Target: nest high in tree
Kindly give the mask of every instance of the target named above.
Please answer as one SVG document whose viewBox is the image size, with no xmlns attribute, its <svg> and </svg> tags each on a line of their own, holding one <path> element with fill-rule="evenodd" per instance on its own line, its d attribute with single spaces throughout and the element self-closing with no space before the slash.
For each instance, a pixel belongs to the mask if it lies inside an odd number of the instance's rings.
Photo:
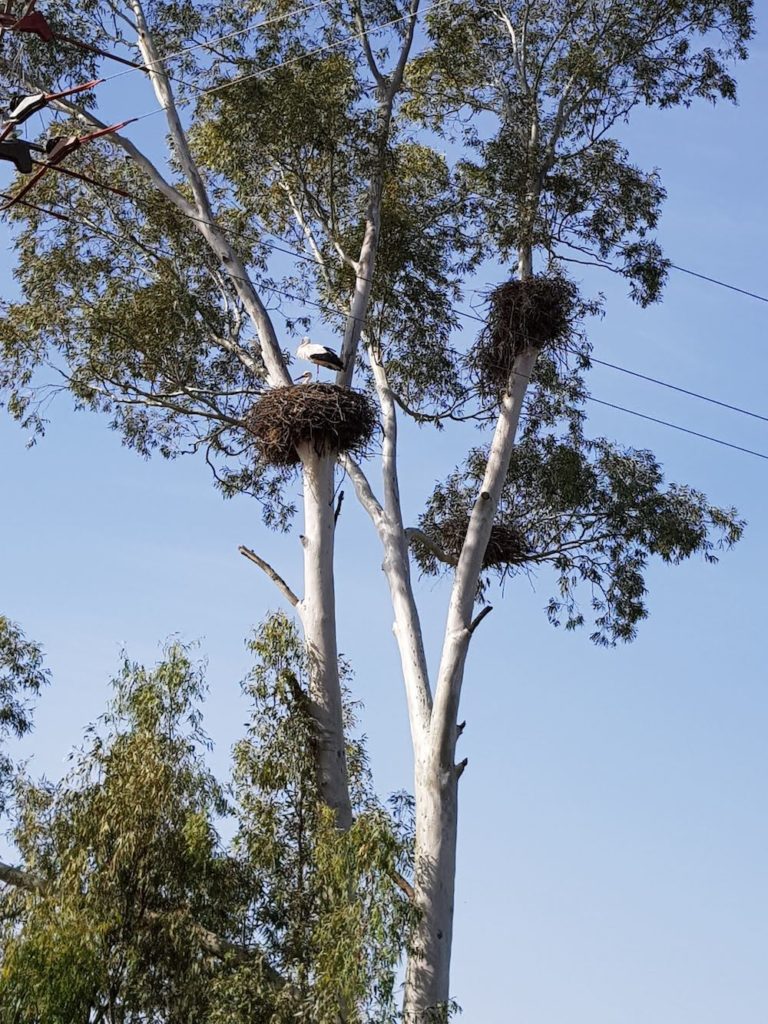
<svg viewBox="0 0 768 1024">
<path fill-rule="evenodd" d="M 482 569 L 496 569 L 504 573 L 509 567 L 527 562 L 530 554 L 527 550 L 524 539 L 520 532 L 507 523 L 494 523 L 491 528 L 490 538 L 483 558 Z M 458 560 L 470 520 L 466 515 L 450 515 L 428 524 L 422 523 L 423 532 L 451 559 Z M 415 536 L 412 541 L 415 558 L 422 571 L 431 575 L 439 570 L 438 560 L 433 552 Z"/>
<path fill-rule="evenodd" d="M 529 348 L 550 350 L 564 344 L 570 336 L 578 299 L 577 287 L 564 277 L 556 275 L 538 275 L 523 281 L 514 279 L 495 288 L 489 295 L 489 311 L 487 323 L 468 355 L 468 362 L 475 372 L 481 395 L 497 397 L 507 388 L 516 357 Z"/>
<path fill-rule="evenodd" d="M 525 561 L 525 551 L 523 538 L 513 527 L 504 523 L 494 523 L 491 528 L 490 538 L 483 559 L 483 568 L 499 568 Z M 439 526 L 441 546 L 453 557 L 458 559 L 467 531 L 469 520 L 460 517 L 445 519 Z"/>
<path fill-rule="evenodd" d="M 254 437 L 262 460 L 267 464 L 284 467 L 299 464 L 297 446 L 308 443 L 313 445 L 318 455 L 333 455 L 364 450 L 371 439 L 377 423 L 374 407 L 366 394 L 326 383 L 311 383 L 275 388 L 265 393 L 254 405 L 246 417 L 246 426 Z"/>
</svg>

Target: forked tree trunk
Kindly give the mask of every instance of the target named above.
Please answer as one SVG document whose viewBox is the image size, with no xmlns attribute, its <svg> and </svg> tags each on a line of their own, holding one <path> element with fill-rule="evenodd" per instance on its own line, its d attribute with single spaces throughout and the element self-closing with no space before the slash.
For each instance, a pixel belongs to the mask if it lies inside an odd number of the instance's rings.
<svg viewBox="0 0 768 1024">
<path fill-rule="evenodd" d="M 480 620 L 473 620 L 477 584 L 512 453 L 524 399 L 537 354 L 532 348 L 517 358 L 501 408 L 478 496 L 475 503 L 455 574 L 429 730 L 421 751 L 417 746 L 415 778 L 416 862 L 414 889 L 418 917 L 407 970 L 404 1010 L 406 1024 L 428 1024 L 446 1019 L 450 994 L 450 968 L 453 922 L 457 837 L 458 780 L 465 765 L 455 765 L 455 749 L 459 732 L 457 721 L 467 653 L 474 628 Z"/>
<path fill-rule="evenodd" d="M 317 727 L 318 783 L 321 800 L 334 811 L 338 828 L 349 829 L 352 819 L 344 739 L 343 716 L 336 635 L 334 572 L 334 459 L 327 457 L 319 457 L 310 444 L 300 450 L 303 468 L 304 498 L 304 532 L 302 538 L 304 553 L 304 597 L 298 604 L 309 660 L 310 683 L 309 688 L 310 708 Z"/>
</svg>

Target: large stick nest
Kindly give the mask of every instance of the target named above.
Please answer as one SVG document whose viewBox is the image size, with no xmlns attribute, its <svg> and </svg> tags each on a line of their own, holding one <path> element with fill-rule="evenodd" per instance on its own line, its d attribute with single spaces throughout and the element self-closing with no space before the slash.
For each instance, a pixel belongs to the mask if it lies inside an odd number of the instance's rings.
<svg viewBox="0 0 768 1024">
<path fill-rule="evenodd" d="M 570 337 L 578 296 L 576 285 L 559 275 L 541 275 L 522 280 L 513 279 L 495 288 L 488 297 L 489 311 L 486 325 L 468 355 L 468 359 L 477 376 L 481 393 L 495 396 L 507 388 L 516 358 L 528 349 L 552 349 L 563 345 Z"/>
<path fill-rule="evenodd" d="M 276 466 L 291 466 L 299 463 L 298 446 L 311 443 L 318 455 L 333 455 L 364 450 L 370 441 L 377 424 L 374 407 L 366 394 L 329 383 L 310 383 L 276 388 L 265 393 L 252 407 L 246 418 L 246 426 L 255 437 L 261 459 L 268 464 Z"/>
<path fill-rule="evenodd" d="M 483 559 L 483 569 L 505 569 L 511 565 L 524 563 L 530 556 L 523 535 L 511 525 L 504 523 L 494 523 L 491 528 L 490 538 Z M 446 517 L 431 524 L 426 532 L 444 552 L 454 560 L 458 560 L 466 536 L 469 520 L 468 516 L 456 515 Z M 432 556 L 415 539 L 414 544 L 417 561 L 422 564 L 422 569 L 429 572 Z"/>
<path fill-rule="evenodd" d="M 496 523 L 491 526 L 490 538 L 483 559 L 483 568 L 500 567 L 525 561 L 525 549 L 524 540 L 520 533 L 508 524 Z M 458 559 L 463 545 L 469 523 L 468 519 L 457 518 L 444 520 L 440 525 L 441 544 L 447 552 Z"/>
</svg>

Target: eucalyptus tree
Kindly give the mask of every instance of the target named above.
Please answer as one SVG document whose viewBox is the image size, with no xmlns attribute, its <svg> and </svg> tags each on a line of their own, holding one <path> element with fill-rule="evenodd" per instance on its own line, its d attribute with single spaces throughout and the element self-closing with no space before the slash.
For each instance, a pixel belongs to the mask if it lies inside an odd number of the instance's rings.
<svg viewBox="0 0 768 1024">
<path fill-rule="evenodd" d="M 104 150 L 91 143 L 81 149 L 80 167 L 113 190 L 82 191 L 80 178 L 49 176 L 29 199 L 54 201 L 59 215 L 17 206 L 32 217 L 19 243 L 18 275 L 26 296 L 46 318 L 28 344 L 28 305 L 7 308 L 3 335 L 10 357 L 11 409 L 28 423 L 40 424 L 17 385 L 26 386 L 31 368 L 57 351 L 65 361 L 51 358 L 81 401 L 110 410 L 132 444 L 170 454 L 186 444 L 226 456 L 246 453 L 246 466 L 224 485 L 249 486 L 267 502 L 270 519 L 285 514 L 280 477 L 255 464 L 243 423 L 243 411 L 263 389 L 292 385 L 270 300 L 282 291 L 266 272 L 266 233 L 287 214 L 303 225 L 307 199 L 289 161 L 315 146 L 323 130 L 328 144 L 320 160 L 331 177 L 342 160 L 348 185 L 354 172 L 354 196 L 363 229 L 344 259 L 353 281 L 342 358 L 348 368 L 341 381 L 349 383 L 372 285 L 380 228 L 382 197 L 394 111 L 415 32 L 418 1 L 395 19 L 391 68 L 370 101 L 352 60 L 356 26 L 362 26 L 363 11 L 331 7 L 328 24 L 314 5 L 186 4 L 97 3 L 72 1 L 46 12 L 52 31 L 103 51 L 136 50 L 166 120 L 168 170 L 121 133 L 110 133 Z M 342 828 L 351 824 L 338 676 L 333 582 L 334 460 L 305 443 L 298 452 L 304 484 L 304 595 L 295 601 L 314 660 L 312 705 L 321 738 L 319 754 L 323 791 Z M 196 102 L 203 132 L 211 99 L 225 88 L 242 113 L 241 130 L 256 111 L 251 91 L 268 66 L 287 70 L 287 81 L 271 78 L 267 92 L 275 101 L 272 139 L 263 134 L 271 112 L 263 110 L 259 131 L 267 169 L 260 195 L 275 193 L 271 211 L 259 216 L 234 204 L 236 182 L 208 169 L 205 143 L 195 141 L 182 120 L 185 105 Z M 94 77 L 98 60 L 90 50 L 7 34 L 3 84 L 8 92 L 41 92 Z M 107 128 L 94 111 L 97 104 L 88 94 L 82 102 L 57 101 L 54 108 L 71 116 L 68 132 Z M 333 56 L 312 56 L 318 37 Z M 345 125 L 350 129 L 336 153 L 333 141 Z M 130 157 L 127 166 L 115 166 L 115 149 Z M 54 223 L 62 229 L 50 237 L 47 229 L 55 216 Z M 53 287 L 39 289 L 41 271 Z M 181 51 L 175 60 L 162 58 L 170 50 Z M 311 88 L 315 104 L 303 104 Z"/>
<path fill-rule="evenodd" d="M 35 643 L 27 639 L 19 625 L 0 614 L 0 814 L 4 809 L 14 769 L 13 762 L 1 747 L 9 736 L 21 738 L 32 730 L 32 703 L 48 680 L 48 674 L 44 667 L 42 649 Z"/>
<path fill-rule="evenodd" d="M 582 323 L 595 306 L 564 275 L 568 260 L 598 263 L 626 277 L 631 295 L 643 305 L 659 298 L 668 265 L 653 235 L 665 194 L 658 176 L 634 166 L 618 132 L 635 108 L 734 98 L 732 63 L 743 57 L 752 29 L 749 0 L 582 0 L 520 0 L 411 2 L 275 3 L 262 7 L 259 21 L 249 5 L 69 2 L 50 14 L 102 47 L 137 47 L 168 125 L 168 168 L 138 149 L 129 129 L 79 151 L 77 168 L 125 193 L 95 193 L 76 179 L 48 174 L 35 192 L 37 209 L 15 207 L 21 301 L 7 305 L 0 326 L 9 406 L 27 424 L 39 423 L 33 390 L 42 366 L 50 365 L 82 403 L 106 410 L 129 442 L 146 453 L 204 449 L 224 489 L 255 493 L 271 523 L 285 525 L 295 502 L 286 470 L 259 463 L 245 415 L 264 389 L 291 384 L 277 326 L 282 316 L 285 339 L 318 314 L 339 337 L 345 368 L 336 379 L 341 388 L 359 380 L 378 401 L 381 424 L 381 498 L 364 461 L 347 452 L 338 457 L 380 535 L 414 745 L 416 848 L 413 894 L 417 915 L 407 973 L 404 1014 L 411 1022 L 448 1009 L 457 826 L 459 705 L 470 641 L 490 606 L 477 606 L 491 572 L 513 575 L 551 564 L 556 572 L 550 618 L 574 628 L 593 610 L 596 642 L 631 639 L 645 612 L 644 570 L 651 555 L 673 562 L 735 542 L 742 526 L 732 509 L 718 509 L 692 488 L 666 485 L 655 457 L 587 436 L 583 406 L 590 351 Z M 333 579 L 333 458 L 306 445 L 297 450 L 304 479 L 304 595 L 301 600 L 260 555 L 253 555 L 300 614 L 312 663 L 311 709 L 320 727 L 321 793 L 344 829 L 352 822 L 337 668 Z M 418 524 L 404 523 L 399 493 L 397 424 L 399 415 L 455 431 L 467 455 L 435 492 Z M 439 669 L 431 680 L 410 569 L 413 556 L 423 571 L 446 571 L 452 586 Z M 5 59 L 6 81 L 31 87 L 75 81 L 95 72 L 89 57 L 51 53 L 36 43 Z M 488 327 L 468 352 L 455 343 L 455 300 L 474 273 L 491 265 L 514 286 L 494 292 Z M 541 335 L 523 328 L 497 351 L 510 295 L 533 295 L 559 295 L 560 326 Z M 93 100 L 56 106 L 93 129 L 103 125 Z M 488 432 L 484 444 L 470 446 L 454 419 L 475 419 Z"/>
<path fill-rule="evenodd" d="M 478 196 L 477 213 L 485 242 L 500 261 L 512 262 L 519 284 L 532 283 L 538 256 L 556 276 L 558 262 L 573 258 L 608 264 L 628 279 L 632 296 L 645 305 L 658 297 L 667 266 L 652 233 L 664 195 L 658 176 L 635 167 L 611 131 L 641 105 L 663 107 L 735 96 L 730 62 L 743 58 L 752 29 L 750 3 L 503 2 L 484 4 L 447 3 L 427 15 L 431 45 L 414 63 L 412 115 L 440 135 L 464 142 L 460 172 Z M 416 888 L 420 918 L 409 964 L 405 1012 L 410 1021 L 448 1000 L 455 864 L 458 781 L 465 763 L 456 764 L 459 704 L 469 643 L 487 607 L 475 617 L 475 608 L 495 524 L 512 528 L 517 543 L 504 562 L 505 573 L 550 558 L 561 578 L 548 611 L 556 623 L 563 603 L 571 628 L 585 620 L 574 601 L 573 585 L 580 579 L 591 589 L 598 641 L 631 638 L 644 610 L 643 569 L 652 553 L 674 562 L 699 551 L 711 558 L 710 530 L 732 544 L 742 529 L 732 510 L 717 510 L 690 488 L 663 488 L 659 467 L 648 453 L 622 452 L 608 442 L 585 442 L 578 407 L 578 371 L 562 370 L 563 349 L 589 361 L 579 330 L 550 331 L 550 352 L 523 323 L 516 343 L 484 383 L 497 384 L 495 421 L 488 446 L 475 451 L 433 498 L 425 519 L 441 504 L 460 503 L 466 525 L 454 552 L 445 552 L 427 535 L 431 555 L 449 563 L 452 583 L 440 664 L 432 691 L 426 675 L 423 647 L 410 602 L 403 602 L 396 632 L 403 660 L 416 753 Z M 355 473 L 356 485 L 387 549 L 400 555 L 384 562 L 393 594 L 410 591 L 396 472 L 396 407 L 384 360 L 372 364 L 384 419 L 384 504 L 377 502 L 361 473 Z M 481 338 L 469 363 L 483 372 L 483 358 L 494 351 L 492 338 Z M 532 386 L 531 416 L 516 456 L 515 443 L 526 397 Z M 579 314 L 578 298 L 563 288 L 562 310 Z M 497 292 L 491 314 L 506 313 L 503 291 Z M 558 423 L 565 423 L 565 442 L 552 439 Z"/>
<path fill-rule="evenodd" d="M 307 704 L 308 660 L 295 627 L 283 616 L 272 616 L 249 641 L 255 664 L 243 687 L 250 707 L 246 733 L 234 749 L 231 796 L 206 767 L 202 707 L 206 681 L 190 650 L 173 643 L 151 670 L 124 659 L 107 712 L 88 729 L 68 775 L 55 785 L 17 778 L 13 836 L 22 864 L 0 869 L 0 879 L 9 885 L 0 895 L 0 1020 L 5 1024 L 35 1024 L 93 1020 L 113 1024 L 153 1021 L 246 1024 L 258 1021 L 330 1023 L 394 1020 L 396 972 L 411 909 L 397 882 L 410 859 L 409 819 L 374 799 L 362 743 L 350 740 L 350 774 L 355 821 L 348 831 L 338 831 L 332 810 L 319 799 L 315 767 L 316 735 Z M 232 819 L 235 837 L 225 843 L 218 831 L 226 818 Z M 355 728 L 348 703 L 344 710 L 351 735 Z"/>
</svg>

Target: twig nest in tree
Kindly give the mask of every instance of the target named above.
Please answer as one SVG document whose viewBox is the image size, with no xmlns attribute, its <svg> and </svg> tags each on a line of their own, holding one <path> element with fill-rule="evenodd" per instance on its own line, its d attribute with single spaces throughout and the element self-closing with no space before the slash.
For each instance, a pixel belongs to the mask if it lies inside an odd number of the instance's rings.
<svg viewBox="0 0 768 1024">
<path fill-rule="evenodd" d="M 470 364 L 477 373 L 481 394 L 496 395 L 507 387 L 516 357 L 528 349 L 551 349 L 563 344 L 570 335 L 578 298 L 577 287 L 571 282 L 560 275 L 540 275 L 524 280 L 513 279 L 495 288 L 488 296 L 489 310 L 487 323 L 468 356 Z"/>
<path fill-rule="evenodd" d="M 490 538 L 484 555 L 482 564 L 484 569 L 495 568 L 504 569 L 508 566 L 525 562 L 527 558 L 525 542 L 521 534 L 512 526 L 506 523 L 494 523 L 491 528 Z M 430 525 L 428 533 L 445 553 L 455 560 L 458 560 L 465 538 L 469 522 L 468 517 L 452 516 Z M 428 552 L 416 552 L 417 560 L 421 562 L 421 553 L 428 557 Z M 414 541 L 414 546 L 418 547 L 418 541 Z M 427 569 L 426 564 L 421 567 Z"/>
<path fill-rule="evenodd" d="M 494 524 L 491 529 L 490 537 L 483 560 L 483 568 L 502 567 L 526 561 L 526 552 L 523 538 L 517 530 L 505 524 Z"/>
<path fill-rule="evenodd" d="M 326 383 L 310 383 L 276 388 L 268 391 L 254 404 L 246 419 L 247 428 L 255 436 L 260 455 L 264 462 L 276 466 L 291 466 L 300 462 L 296 446 L 309 443 L 319 455 L 334 455 L 346 452 L 361 452 L 369 442 L 377 425 L 375 410 L 368 396 L 364 393 Z"/>
</svg>

